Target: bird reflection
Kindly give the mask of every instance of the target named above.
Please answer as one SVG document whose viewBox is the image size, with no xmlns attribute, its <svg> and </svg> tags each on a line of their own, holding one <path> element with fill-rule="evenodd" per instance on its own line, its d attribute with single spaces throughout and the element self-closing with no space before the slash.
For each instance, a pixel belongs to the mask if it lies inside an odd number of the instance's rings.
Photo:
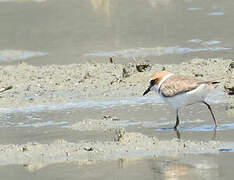
<svg viewBox="0 0 234 180">
<path fill-rule="evenodd" d="M 91 3 L 95 11 L 104 13 L 107 17 L 110 17 L 112 5 L 111 0 L 91 0 Z"/>
<path fill-rule="evenodd" d="M 45 164 L 41 163 L 36 163 L 38 164 L 25 164 L 23 165 L 25 169 L 26 169 L 30 172 L 34 172 L 47 166 L 49 164 L 43 163 Z"/>
<path fill-rule="evenodd" d="M 188 178 L 188 175 L 192 173 L 193 170 L 194 172 L 195 167 L 191 165 L 178 163 L 173 162 L 173 163 L 168 164 L 168 166 L 162 171 L 164 171 L 164 175 L 166 180 L 173 180 L 182 179 L 180 178 L 187 176 Z"/>
<path fill-rule="evenodd" d="M 104 14 L 108 17 L 110 17 L 113 10 L 113 9 L 118 8 L 119 2 L 122 2 L 119 0 L 90 0 L 91 3 L 95 11 L 100 12 Z M 149 7 L 150 8 L 156 8 L 164 6 L 167 6 L 171 4 L 172 0 L 149 0 L 144 3 L 147 3 Z M 134 5 L 135 2 L 133 0 L 132 5 Z M 36 0 L 39 1 L 41 1 L 40 0 Z M 144 1 L 142 2 L 143 4 L 144 2 Z M 133 7 L 135 6 L 131 6 Z M 41 0 L 42 1 L 44 0 Z"/>
<path fill-rule="evenodd" d="M 212 140 L 217 140 L 216 135 L 216 127 L 213 132 Z"/>
<path fill-rule="evenodd" d="M 171 2 L 173 0 L 148 0 L 149 4 L 154 8 L 160 7 L 163 6 L 168 6 Z"/>
<path fill-rule="evenodd" d="M 168 180 L 187 179 L 191 179 L 187 177 L 197 176 L 196 175 L 194 172 L 195 172 L 196 168 L 195 166 L 187 164 L 176 162 L 176 161 L 172 159 L 168 160 L 151 160 L 153 159 L 147 161 L 151 170 L 153 174 L 154 179 L 163 179 Z"/>
<path fill-rule="evenodd" d="M 211 138 L 211 140 L 217 140 L 216 133 L 216 128 L 214 128 Z M 176 135 L 179 140 L 181 139 L 181 133 L 177 128 L 175 131 Z"/>
<path fill-rule="evenodd" d="M 175 130 L 178 140 L 179 139 L 181 139 L 180 133 L 178 129 Z"/>
</svg>

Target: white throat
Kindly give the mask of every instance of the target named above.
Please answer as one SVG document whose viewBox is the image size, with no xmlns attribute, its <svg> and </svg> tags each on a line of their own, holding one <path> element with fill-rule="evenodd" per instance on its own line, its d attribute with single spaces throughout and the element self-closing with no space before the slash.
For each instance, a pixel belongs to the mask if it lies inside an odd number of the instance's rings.
<svg viewBox="0 0 234 180">
<path fill-rule="evenodd" d="M 160 93 L 160 88 L 163 83 L 172 76 L 175 75 L 171 73 L 169 74 L 168 74 L 165 76 L 164 77 L 159 83 L 157 87 L 157 91 L 159 95 Z"/>
</svg>

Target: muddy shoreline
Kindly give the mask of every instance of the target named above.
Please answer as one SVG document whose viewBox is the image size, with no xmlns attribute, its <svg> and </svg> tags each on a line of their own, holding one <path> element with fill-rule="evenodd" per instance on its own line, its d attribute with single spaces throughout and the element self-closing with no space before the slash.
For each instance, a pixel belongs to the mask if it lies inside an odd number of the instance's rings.
<svg viewBox="0 0 234 180">
<path fill-rule="evenodd" d="M 154 72 L 165 70 L 172 72 L 196 77 L 203 80 L 215 80 L 221 82 L 216 89 L 221 92 L 232 92 L 234 87 L 234 67 L 230 64 L 234 61 L 230 59 L 225 60 L 219 59 L 194 59 L 186 63 L 162 65 L 160 64 L 149 65 L 144 62 L 130 63 L 126 64 L 104 63 L 94 63 L 63 65 L 33 66 L 26 64 L 13 65 L 0 67 L 0 76 L 2 77 L 0 83 L 0 88 L 12 86 L 11 90 L 1 93 L 0 96 L 0 108 L 11 108 L 24 107 L 72 103 L 77 103 L 84 99 L 94 100 L 99 99 L 106 99 L 110 100 L 116 98 L 122 97 L 120 98 L 135 96 L 141 97 L 143 92 L 148 85 L 148 82 Z M 233 96 L 227 96 L 226 96 L 229 100 L 230 107 L 232 107 Z"/>
<path fill-rule="evenodd" d="M 215 80 L 220 82 L 215 90 L 223 93 L 226 99 L 225 101 L 218 102 L 226 105 L 228 113 L 233 113 L 233 104 L 234 96 L 227 94 L 233 90 L 234 75 L 233 60 L 229 59 L 225 60 L 219 59 L 194 59 L 186 63 L 162 65 L 158 64 L 151 65 L 144 62 L 139 62 L 124 64 L 107 63 L 103 64 L 99 63 L 94 63 L 63 65 L 33 66 L 26 64 L 13 65 L 0 67 L 0 75 L 2 78 L 0 82 L 0 87 L 2 92 L 0 95 L 0 113 L 4 113 L 5 111 L 9 114 L 14 113 L 14 109 L 18 110 L 22 113 L 27 113 L 29 107 L 33 107 L 47 111 L 47 107 L 53 109 L 55 105 L 78 103 L 84 100 L 91 100 L 93 101 L 102 99 L 106 101 L 133 98 L 141 98 L 143 92 L 148 85 L 148 81 L 153 73 L 158 71 L 165 70 L 172 72 L 196 77 L 205 80 Z M 1 165 L 14 164 L 48 164 L 60 162 L 69 162 L 74 161 L 83 164 L 92 161 L 107 160 L 111 160 L 123 158 L 139 158 L 148 156 L 152 157 L 169 156 L 184 154 L 217 153 L 234 148 L 233 142 L 213 141 L 194 141 L 173 139 L 169 140 L 161 140 L 153 136 L 148 136 L 138 132 L 134 131 L 128 132 L 118 124 L 129 122 L 115 117 L 106 115 L 101 119 L 91 119 L 79 117 L 67 127 L 67 131 L 91 132 L 89 131 L 100 132 L 116 131 L 112 141 L 89 141 L 72 142 L 57 138 L 56 140 L 46 144 L 31 141 L 25 144 L 1 144 L 0 149 Z M 151 95 L 156 98 L 158 97 L 152 93 Z M 110 105 L 107 102 L 106 108 Z"/>
</svg>

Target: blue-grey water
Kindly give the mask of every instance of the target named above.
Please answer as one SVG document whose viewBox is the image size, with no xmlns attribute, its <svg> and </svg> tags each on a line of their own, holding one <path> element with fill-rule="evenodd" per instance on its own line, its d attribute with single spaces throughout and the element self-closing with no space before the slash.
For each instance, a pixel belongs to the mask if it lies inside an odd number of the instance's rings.
<svg viewBox="0 0 234 180">
<path fill-rule="evenodd" d="M 0 33 L 0 63 L 6 64 L 11 63 L 17 63 L 17 61 L 25 61 L 34 64 L 63 64 L 85 62 L 92 60 L 98 62 L 108 62 L 108 57 L 112 56 L 116 61 L 127 62 L 133 58 L 143 58 L 155 63 L 179 63 L 183 61 L 187 61 L 195 57 L 208 58 L 214 57 L 229 58 L 233 58 L 234 36 L 233 26 L 234 6 L 234 2 L 230 0 L 221 1 L 217 0 L 183 0 L 179 1 L 173 0 L 148 0 L 144 1 L 136 0 L 42 0 L 2 0 L 0 3 L 0 20 L 1 24 Z"/>
</svg>

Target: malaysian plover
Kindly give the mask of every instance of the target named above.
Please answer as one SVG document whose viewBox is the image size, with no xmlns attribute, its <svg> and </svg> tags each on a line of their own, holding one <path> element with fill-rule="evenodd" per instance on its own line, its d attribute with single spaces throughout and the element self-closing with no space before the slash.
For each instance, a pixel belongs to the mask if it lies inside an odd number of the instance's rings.
<svg viewBox="0 0 234 180">
<path fill-rule="evenodd" d="M 185 106 L 190 105 L 196 103 L 201 103 L 205 104 L 208 108 L 212 116 L 214 123 L 216 129 L 217 126 L 215 118 L 215 117 L 210 105 L 205 101 L 205 99 L 207 95 L 212 88 L 212 85 L 218 83 L 217 81 L 204 81 L 197 79 L 193 77 L 189 77 L 181 75 L 177 75 L 169 72 L 163 71 L 162 71 L 153 75 L 152 79 L 150 80 L 150 84 L 148 88 L 143 94 L 144 95 L 148 93 L 149 91 L 153 90 L 157 92 L 164 101 L 176 109 L 176 123 L 174 127 L 175 130 L 179 124 L 179 115 L 178 113 L 179 109 Z"/>
</svg>

